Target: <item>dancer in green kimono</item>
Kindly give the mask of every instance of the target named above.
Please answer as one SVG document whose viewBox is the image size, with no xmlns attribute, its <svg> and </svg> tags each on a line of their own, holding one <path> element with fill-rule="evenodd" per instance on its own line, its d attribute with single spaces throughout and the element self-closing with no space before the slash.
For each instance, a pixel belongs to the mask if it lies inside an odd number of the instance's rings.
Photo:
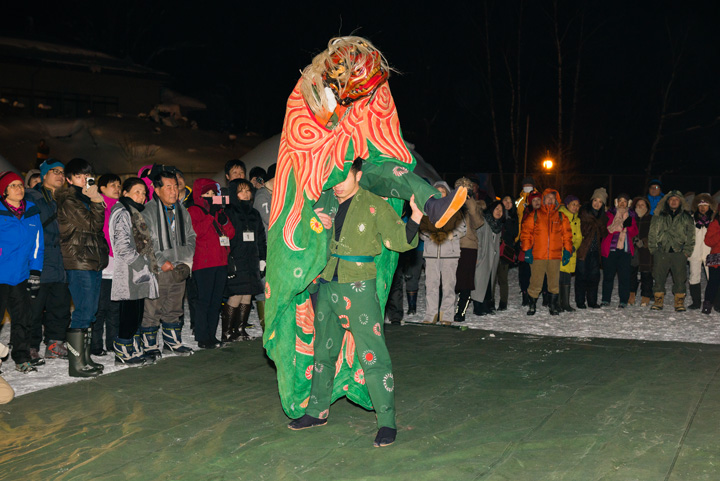
<svg viewBox="0 0 720 481">
<path fill-rule="evenodd" d="M 263 342 L 268 355 L 276 364 L 280 397 L 285 414 L 294 419 L 302 417 L 309 406 L 316 348 L 315 313 L 308 289 L 326 266 L 331 230 L 325 227 L 315 209 L 323 208 L 320 214 L 335 215 L 331 206 L 316 205 L 322 195 L 332 197 L 330 189 L 346 180 L 349 169 L 356 157 L 364 159 L 359 187 L 382 197 L 395 212 L 399 213 L 404 200 L 415 199 L 419 208 L 438 225 L 444 224 L 464 203 L 467 191 L 463 188 L 444 198 L 424 180 L 412 172 L 416 162 L 402 139 L 397 112 L 387 81 L 390 69 L 382 54 L 366 40 L 359 37 L 344 37 L 330 40 L 328 48 L 313 59 L 289 97 L 279 152 L 269 223 L 267 272 L 265 289 L 266 305 L 266 325 Z M 358 372 L 360 364 L 354 341 L 344 343 L 337 357 L 331 401 L 344 396 L 368 410 L 374 408 L 365 380 Z M 381 314 L 375 322 L 383 323 L 384 307 L 399 254 L 383 245 L 371 263 L 376 270 L 375 283 L 365 287 L 377 296 Z"/>
</svg>

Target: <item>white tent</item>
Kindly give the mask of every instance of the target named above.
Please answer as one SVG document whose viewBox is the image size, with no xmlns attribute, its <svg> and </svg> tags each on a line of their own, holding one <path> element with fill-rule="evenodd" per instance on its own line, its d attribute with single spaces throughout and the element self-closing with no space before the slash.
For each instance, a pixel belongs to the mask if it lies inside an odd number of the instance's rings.
<svg viewBox="0 0 720 481">
<path fill-rule="evenodd" d="M 248 171 L 254 167 L 259 166 L 266 170 L 271 165 L 277 161 L 281 134 L 278 134 L 262 142 L 241 158 L 247 167 Z M 407 145 L 417 162 L 414 172 L 419 175 L 428 179 L 432 182 L 442 180 L 434 168 L 423 159 L 423 157 L 416 152 L 413 144 L 406 142 Z"/>
</svg>

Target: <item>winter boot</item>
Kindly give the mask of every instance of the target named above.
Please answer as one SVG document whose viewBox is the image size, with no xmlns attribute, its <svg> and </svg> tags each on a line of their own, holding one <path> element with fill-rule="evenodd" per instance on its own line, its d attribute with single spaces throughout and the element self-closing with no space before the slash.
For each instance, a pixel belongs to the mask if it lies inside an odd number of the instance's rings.
<svg viewBox="0 0 720 481">
<path fill-rule="evenodd" d="M 68 351 L 66 347 L 64 342 L 60 340 L 48 340 L 46 345 L 45 356 L 43 356 L 47 359 L 68 359 Z"/>
<path fill-rule="evenodd" d="M 684 293 L 680 294 L 675 294 L 674 297 L 674 307 L 676 312 L 684 312 L 686 311 L 686 307 L 684 305 L 686 295 L 687 294 Z"/>
<path fill-rule="evenodd" d="M 499 303 L 497 311 L 503 311 L 507 310 L 507 301 L 502 301 L 502 299 Z"/>
<path fill-rule="evenodd" d="M 489 310 L 488 310 L 485 302 L 481 302 L 473 300 L 473 314 L 479 316 L 484 316 L 488 314 L 489 314 Z"/>
<path fill-rule="evenodd" d="M 690 287 L 690 292 L 692 299 L 692 303 L 688 306 L 688 310 L 689 309 L 695 310 L 700 308 L 702 304 L 701 299 L 701 286 L 698 282 L 698 284 L 690 284 L 689 289 Z"/>
<path fill-rule="evenodd" d="M 529 310 L 527 311 L 527 315 L 531 316 L 535 314 L 536 312 L 536 308 L 537 298 L 533 298 L 532 296 L 529 296 L 528 307 L 529 305 Z"/>
<path fill-rule="evenodd" d="M 461 297 L 458 302 L 454 319 L 455 322 L 464 322 L 466 313 L 467 310 L 471 301 L 470 297 L 465 298 Z"/>
<path fill-rule="evenodd" d="M 707 299 L 703 302 L 702 309 L 701 313 L 708 315 L 711 313 L 713 306 L 711 302 L 710 303 Z"/>
<path fill-rule="evenodd" d="M 236 341 L 239 339 L 248 340 L 249 336 L 245 330 L 245 325 L 250 313 L 250 304 L 240 304 L 232 320 L 229 339 L 231 341 Z"/>
<path fill-rule="evenodd" d="M 527 292 L 528 291 L 521 291 L 522 295 L 522 306 L 528 306 L 530 301 L 529 300 L 529 296 Z"/>
<path fill-rule="evenodd" d="M 636 293 L 634 292 L 630 292 L 628 301 L 628 305 L 633 306 L 635 305 L 636 297 Z"/>
<path fill-rule="evenodd" d="M 661 310 L 663 309 L 664 299 L 665 294 L 663 293 L 655 293 L 654 296 L 654 303 L 651 307 L 651 310 Z"/>
<path fill-rule="evenodd" d="M 574 312 L 576 310 L 570 306 L 570 290 L 571 286 L 568 284 L 561 284 L 560 287 L 560 311 L 570 312 Z"/>
<path fill-rule="evenodd" d="M 160 349 L 158 335 L 159 327 L 155 326 L 153 327 L 140 327 L 140 333 L 142 344 L 143 355 L 151 362 L 153 362 L 162 356 Z"/>
<path fill-rule="evenodd" d="M 84 329 L 68 329 L 67 334 L 67 342 L 69 365 L 69 375 L 72 377 L 96 377 L 102 372 L 86 364 L 84 353 L 86 341 Z"/>
<path fill-rule="evenodd" d="M 145 359 L 140 352 L 135 351 L 135 343 L 134 339 L 122 339 L 116 337 L 113 343 L 113 348 L 115 355 L 115 365 L 140 366 L 145 364 Z"/>
<path fill-rule="evenodd" d="M 549 313 L 552 315 L 558 315 L 561 311 L 559 303 L 559 294 L 550 294 L 549 307 Z"/>
<path fill-rule="evenodd" d="M 465 203 L 467 199 L 467 189 L 464 187 L 458 187 L 455 191 L 451 192 L 446 196 L 441 198 L 436 198 L 432 197 L 427 200 L 424 206 L 424 212 L 428 217 L 431 223 L 437 228 L 442 228 Z"/>
<path fill-rule="evenodd" d="M 261 301 L 256 301 L 257 310 L 260 323 L 262 331 L 264 332 L 265 328 L 265 301 L 263 300 Z"/>
<path fill-rule="evenodd" d="M 494 299 L 486 299 L 484 303 L 485 307 L 487 311 L 487 314 L 492 315 L 496 315 L 495 303 Z"/>
<path fill-rule="evenodd" d="M 99 363 L 94 362 L 91 357 L 92 333 L 92 328 L 87 328 L 89 329 L 85 329 L 85 347 L 84 351 L 85 359 L 85 363 L 90 366 L 101 371 L 101 373 L 104 369 L 104 365 Z"/>
<path fill-rule="evenodd" d="M 45 361 L 43 357 L 39 355 L 39 350 L 36 348 L 31 348 L 29 349 L 30 357 L 30 364 L 35 367 L 44 365 Z"/>
<path fill-rule="evenodd" d="M 641 299 L 641 307 L 646 307 L 649 305 L 650 299 L 649 297 L 642 296 Z"/>
<path fill-rule="evenodd" d="M 551 295 L 549 292 L 543 292 L 542 295 L 542 306 L 545 307 L 549 306 L 550 305 Z"/>
<path fill-rule="evenodd" d="M 414 291 L 412 292 L 408 292 L 406 293 L 408 302 L 408 309 L 407 314 L 410 315 L 416 314 L 417 308 L 417 303 L 418 291 Z"/>
<path fill-rule="evenodd" d="M 230 329 L 231 321 L 235 314 L 237 308 L 233 307 L 226 303 L 223 306 L 221 312 L 221 341 L 226 342 L 228 341 L 230 334 Z"/>
<path fill-rule="evenodd" d="M 182 326 L 180 322 L 170 323 L 162 322 L 163 351 L 171 352 L 176 354 L 185 356 L 187 355 L 191 355 L 195 352 L 190 348 L 182 344 Z"/>
</svg>

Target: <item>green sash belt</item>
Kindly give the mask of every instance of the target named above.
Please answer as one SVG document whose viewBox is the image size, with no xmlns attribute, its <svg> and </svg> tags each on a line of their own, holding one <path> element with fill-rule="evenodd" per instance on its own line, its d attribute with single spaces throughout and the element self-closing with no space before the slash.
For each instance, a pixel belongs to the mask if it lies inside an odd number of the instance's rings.
<svg viewBox="0 0 720 481">
<path fill-rule="evenodd" d="M 347 255 L 331 254 L 332 257 L 335 257 L 344 260 L 352 262 L 373 262 L 374 260 L 374 256 L 359 256 Z"/>
</svg>

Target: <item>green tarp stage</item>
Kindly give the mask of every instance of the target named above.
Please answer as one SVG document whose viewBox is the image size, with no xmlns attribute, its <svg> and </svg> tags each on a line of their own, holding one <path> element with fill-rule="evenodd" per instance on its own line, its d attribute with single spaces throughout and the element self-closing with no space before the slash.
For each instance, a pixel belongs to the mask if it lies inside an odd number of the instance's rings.
<svg viewBox="0 0 720 481">
<path fill-rule="evenodd" d="M 388 345 L 394 361 L 399 435 L 394 446 L 379 449 L 371 447 L 376 430 L 374 415 L 342 399 L 333 405 L 327 426 L 296 432 L 290 431 L 278 399 L 275 372 L 264 356 L 260 340 L 234 344 L 221 350 L 199 352 L 190 358 L 167 358 L 150 367 L 128 369 L 91 380 L 27 394 L 0 408 L 0 480 L 373 480 L 715 480 L 720 479 L 720 439 L 717 434 L 720 417 L 720 346 L 693 344 L 537 337 L 435 327 L 387 326 Z"/>
</svg>

